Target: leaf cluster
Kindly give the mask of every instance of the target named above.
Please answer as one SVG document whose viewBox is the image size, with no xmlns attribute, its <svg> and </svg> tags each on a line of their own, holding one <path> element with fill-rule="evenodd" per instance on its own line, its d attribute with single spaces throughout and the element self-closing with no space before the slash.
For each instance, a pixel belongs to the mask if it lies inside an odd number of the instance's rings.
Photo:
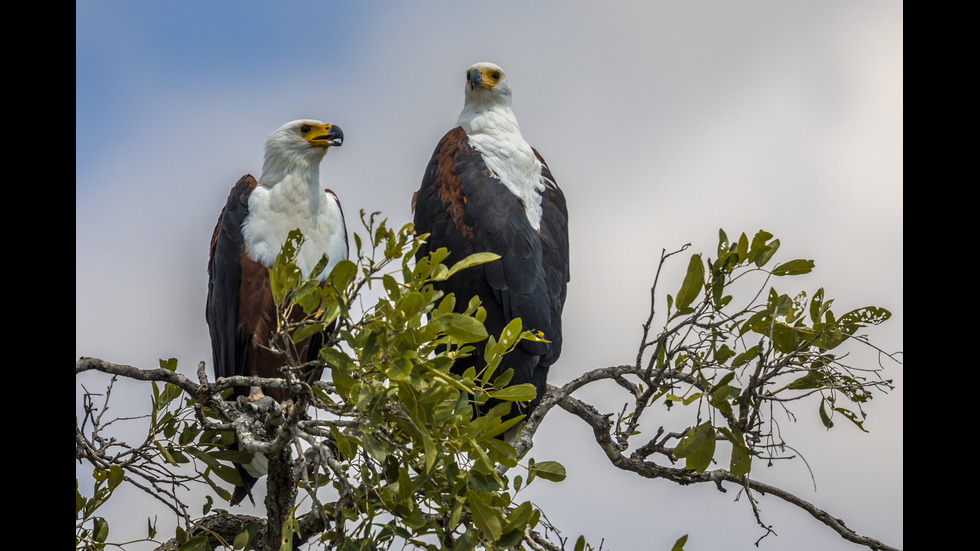
<svg viewBox="0 0 980 551">
<path fill-rule="evenodd" d="M 459 376 L 449 370 L 456 359 L 475 353 L 473 343 L 488 339 L 485 356 L 490 371 L 524 338 L 538 339 L 515 320 L 499 335 L 488 335 L 483 323 L 486 314 L 477 299 L 458 309 L 455 296 L 436 290 L 432 284 L 499 258 L 489 253 L 473 255 L 449 267 L 443 263 L 449 253 L 443 248 L 414 261 L 420 243 L 409 224 L 397 229 L 362 213 L 366 235 L 354 234 L 356 261 L 341 260 L 322 278 L 329 260 L 325 257 L 310 274 L 302 274 L 295 261 L 304 239 L 298 230 L 290 234 L 269 274 L 278 312 L 278 335 L 267 344 L 284 359 L 283 380 L 235 377 L 215 381 L 194 395 L 170 383 L 152 385 L 151 446 L 165 464 L 193 469 L 193 480 L 205 483 L 222 501 L 230 498 L 229 487 L 241 483 L 234 463 L 247 463 L 259 454 L 292 453 L 284 468 L 300 490 L 299 502 L 280 504 L 288 511 L 280 526 L 244 524 L 238 533 L 218 536 L 186 528 L 173 540 L 181 549 L 232 548 L 288 548 L 314 540 L 331 549 L 381 549 L 403 545 L 427 549 L 507 549 L 519 544 L 542 515 L 529 501 L 518 499 L 517 493 L 537 479 L 560 481 L 565 470 L 558 462 L 519 458 L 516 448 L 502 436 L 524 420 L 510 415 L 511 403 L 535 398 L 533 385 L 509 386 L 510 371 L 489 382 L 472 369 Z M 290 409 L 272 412 L 253 411 L 224 400 L 236 385 L 288 387 L 294 396 Z M 320 334 L 326 343 L 313 366 L 295 354 L 296 344 Z M 475 406 L 492 399 L 500 402 L 484 415 L 474 416 Z M 214 506 L 210 499 L 201 513 L 208 514 Z M 171 370 L 177 366 L 173 360 L 160 365 Z M 307 376 L 322 371 L 322 380 Z"/>
<path fill-rule="evenodd" d="M 104 549 L 109 533 L 109 523 L 105 518 L 97 515 L 97 510 L 111 497 L 113 492 L 123 480 L 124 474 L 122 468 L 114 465 L 107 469 L 97 469 L 92 473 L 95 483 L 92 497 L 87 498 L 81 494 L 76 480 L 76 549 L 86 549 L 97 550 Z"/>
<path fill-rule="evenodd" d="M 887 321 L 891 312 L 876 306 L 857 308 L 836 316 L 822 287 L 810 297 L 802 291 L 790 296 L 769 285 L 770 279 L 806 274 L 814 268 L 813 260 L 795 259 L 769 267 L 781 242 L 762 229 L 750 239 L 744 232 L 733 242 L 720 230 L 716 258 L 703 258 L 701 254 L 692 254 L 678 293 L 667 296 L 667 321 L 663 332 L 654 340 L 641 346 L 654 348 L 646 372 L 658 374 L 655 383 L 662 391 L 651 395 L 653 401 L 662 397 L 666 406 L 697 404 L 701 422 L 687 429 L 671 451 L 674 458 L 684 459 L 688 468 L 703 473 L 716 459 L 718 439 L 727 441 L 731 448 L 726 464 L 735 477 L 749 474 L 754 458 L 767 457 L 785 445 L 774 433 L 770 405 L 815 396 L 819 397 L 818 414 L 827 429 L 833 426 L 831 412 L 839 414 L 864 431 L 861 404 L 871 399 L 873 389 L 888 388 L 889 382 L 851 368 L 842 362 L 836 350 L 851 338 L 865 343 L 858 330 Z M 738 280 L 761 275 L 764 283 L 746 307 L 733 307 Z"/>
<path fill-rule="evenodd" d="M 398 539 L 425 548 L 509 548 L 521 540 L 527 527 L 536 525 L 540 513 L 528 502 L 515 501 L 514 491 L 521 487 L 520 476 L 514 484 L 495 470 L 496 465 L 518 466 L 515 447 L 499 437 L 522 419 L 509 417 L 510 402 L 532 399 L 535 391 L 530 384 L 506 388 L 510 372 L 487 384 L 472 370 L 459 377 L 449 371 L 455 359 L 474 353 L 473 343 L 490 338 L 485 355 L 491 370 L 526 334 L 517 319 L 498 336 L 489 336 L 482 323 L 486 314 L 476 299 L 457 312 L 455 297 L 435 290 L 432 283 L 498 258 L 491 254 L 476 254 L 448 267 L 442 262 L 449 254 L 444 248 L 412 263 L 419 245 L 409 224 L 397 231 L 371 219 L 364 220 L 370 242 L 365 248 L 359 235 L 355 239 L 360 266 L 356 281 L 352 262 L 341 262 L 321 288 L 322 324 L 337 321 L 336 344 L 320 351 L 332 387 L 314 389 L 318 411 L 329 414 L 310 425 L 310 433 L 321 437 L 319 448 L 335 462 L 334 469 L 313 482 L 319 486 L 329 481 L 342 499 L 323 511 L 337 522 L 334 530 L 324 531 L 320 541 L 351 549 L 387 545 Z M 349 308 L 358 292 L 367 287 L 381 296 L 354 322 Z M 529 465 L 528 483 L 536 476 L 555 479 L 552 463 Z M 503 402 L 483 416 L 473 418 L 474 405 L 492 398 Z"/>
</svg>

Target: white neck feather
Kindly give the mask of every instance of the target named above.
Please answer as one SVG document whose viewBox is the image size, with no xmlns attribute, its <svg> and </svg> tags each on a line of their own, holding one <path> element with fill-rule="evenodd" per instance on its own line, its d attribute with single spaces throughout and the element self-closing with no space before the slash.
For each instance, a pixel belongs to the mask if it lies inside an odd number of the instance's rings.
<svg viewBox="0 0 980 551">
<path fill-rule="evenodd" d="M 261 177 L 259 179 L 259 184 L 270 188 L 284 181 L 287 177 L 292 176 L 302 179 L 319 187 L 319 171 L 326 149 L 308 151 L 302 154 L 269 144 L 266 148 L 266 153 Z"/>
<path fill-rule="evenodd" d="M 319 166 L 322 156 L 277 155 L 271 160 L 267 157 L 259 184 L 249 197 L 249 214 L 243 226 L 246 249 L 250 257 L 266 266 L 272 265 L 290 231 L 300 229 L 306 241 L 299 251 L 297 262 L 304 275 L 308 275 L 324 253 L 329 255 L 330 261 L 320 279 L 324 279 L 339 260 L 346 258 L 346 231 L 340 207 L 335 198 L 325 193 L 320 182 Z"/>
<path fill-rule="evenodd" d="M 508 189 L 523 202 L 526 216 L 534 229 L 539 229 L 542 214 L 541 197 L 544 187 L 541 176 L 542 166 L 530 146 L 523 138 L 516 118 L 511 107 L 509 95 L 468 94 L 457 123 L 466 133 L 472 146 L 482 154 L 487 165 Z"/>
</svg>

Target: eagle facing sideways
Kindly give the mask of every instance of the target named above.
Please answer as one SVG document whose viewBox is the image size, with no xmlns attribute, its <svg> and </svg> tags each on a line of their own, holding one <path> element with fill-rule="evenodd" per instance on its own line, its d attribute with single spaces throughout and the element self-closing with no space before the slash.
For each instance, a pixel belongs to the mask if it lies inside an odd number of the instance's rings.
<svg viewBox="0 0 980 551">
<path fill-rule="evenodd" d="M 491 63 L 478 63 L 467 69 L 464 105 L 456 126 L 443 137 L 435 149 L 413 201 L 415 232 L 431 234 L 416 255 L 418 259 L 443 246 L 451 253 L 444 263 L 450 265 L 476 252 L 493 252 L 502 258 L 460 272 L 437 286 L 442 292 L 455 294 L 457 309 L 465 309 L 472 297 L 479 296 L 487 313 L 485 324 L 490 335 L 498 335 L 513 318 L 521 318 L 523 329 L 540 331 L 549 342 L 523 341 L 503 358 L 496 371 L 483 379 L 488 382 L 508 369 L 515 370 L 509 385 L 533 383 L 538 391 L 535 399 L 512 410 L 511 415 L 531 413 L 545 391 L 548 372 L 561 353 L 562 339 L 561 317 L 569 278 L 569 254 L 566 201 L 543 157 L 524 140 L 512 108 L 510 84 L 501 68 Z M 473 365 L 479 373 L 484 366 L 485 340 L 470 357 L 456 361 L 451 371 L 460 374 Z"/>
<path fill-rule="evenodd" d="M 235 184 L 219 217 L 212 237 L 208 270 L 209 277 L 206 316 L 212 344 L 214 374 L 216 378 L 240 375 L 280 379 L 284 359 L 267 348 L 276 326 L 276 308 L 273 301 L 268 272 L 290 231 L 299 228 L 305 239 L 298 252 L 297 264 L 306 277 L 325 254 L 330 261 L 319 278 L 325 279 L 334 265 L 348 256 L 348 243 L 344 217 L 337 196 L 320 184 L 320 164 L 328 149 L 342 145 L 344 135 L 338 126 L 311 120 L 298 120 L 287 123 L 273 132 L 266 141 L 263 170 L 258 182 L 248 173 Z M 235 488 L 231 504 L 239 504 L 247 495 L 251 500 L 251 487 L 263 473 L 260 467 L 237 464 L 245 486 Z M 322 335 L 316 335 L 297 345 L 296 356 L 305 362 L 315 359 L 322 344 Z M 281 402 L 290 399 L 288 391 L 277 389 L 237 388 L 235 394 L 255 399 L 265 394 Z"/>
</svg>

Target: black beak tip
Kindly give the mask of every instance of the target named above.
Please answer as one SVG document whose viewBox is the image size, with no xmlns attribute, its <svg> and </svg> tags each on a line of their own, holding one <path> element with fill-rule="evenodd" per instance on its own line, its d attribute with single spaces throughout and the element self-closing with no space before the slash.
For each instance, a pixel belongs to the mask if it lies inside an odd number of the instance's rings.
<svg viewBox="0 0 980 551">
<path fill-rule="evenodd" d="M 332 125 L 330 130 L 328 133 L 328 138 L 330 141 L 330 145 L 336 147 L 342 145 L 344 139 L 344 135 L 342 129 L 336 125 Z"/>
</svg>

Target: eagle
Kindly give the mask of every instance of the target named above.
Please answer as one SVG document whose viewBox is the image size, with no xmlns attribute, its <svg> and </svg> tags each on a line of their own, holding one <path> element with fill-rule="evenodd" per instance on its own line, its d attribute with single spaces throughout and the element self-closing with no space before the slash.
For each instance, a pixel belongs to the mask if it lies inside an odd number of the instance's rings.
<svg viewBox="0 0 980 551">
<path fill-rule="evenodd" d="M 277 316 L 270 285 L 269 271 L 290 231 L 300 229 L 304 239 L 297 253 L 297 264 L 305 278 L 326 254 L 329 262 L 319 277 L 325 279 L 334 265 L 347 257 L 349 251 L 345 221 L 338 197 L 331 190 L 323 188 L 320 179 L 320 164 L 329 148 L 343 145 L 343 133 L 340 127 L 315 120 L 295 120 L 287 123 L 271 133 L 265 144 L 263 170 L 258 180 L 249 174 L 242 176 L 232 189 L 217 221 L 211 240 L 208 270 L 209 275 L 206 314 L 212 347 L 214 376 L 218 378 L 239 375 L 281 379 L 285 359 L 268 348 L 277 325 Z M 256 466 L 237 464 L 245 486 L 236 486 L 231 502 L 234 506 L 247 496 L 252 500 L 251 488 L 262 473 L 261 457 Z M 236 388 L 236 396 L 255 401 L 267 395 L 279 402 L 290 400 L 289 391 L 282 389 Z M 296 345 L 295 357 L 303 361 L 315 360 L 323 341 L 323 335 L 315 335 Z"/>
<path fill-rule="evenodd" d="M 503 69 L 492 63 L 482 62 L 467 68 L 463 108 L 455 126 L 440 139 L 426 168 L 419 190 L 413 196 L 414 223 L 417 234 L 430 234 L 417 252 L 417 260 L 444 246 L 450 252 L 445 262 L 448 266 L 476 252 L 492 252 L 501 258 L 460 272 L 435 286 L 443 292 L 455 294 L 457 311 L 463 311 L 473 297 L 479 297 L 486 312 L 485 326 L 490 335 L 497 335 L 515 318 L 521 318 L 523 330 L 539 331 L 547 342 L 524 340 L 504 357 L 493 373 L 483 373 L 482 380 L 490 382 L 510 368 L 514 371 L 509 385 L 532 383 L 537 391 L 536 399 L 514 405 L 508 417 L 532 413 L 545 391 L 549 369 L 559 358 L 562 346 L 562 314 L 569 277 L 569 248 L 566 199 L 542 155 L 524 140 L 512 107 L 512 88 Z M 481 342 L 471 356 L 456 361 L 451 370 L 459 375 L 474 366 L 478 374 L 485 368 L 484 352 L 487 341 Z M 475 413 L 483 414 L 495 404 L 488 402 Z"/>
</svg>

